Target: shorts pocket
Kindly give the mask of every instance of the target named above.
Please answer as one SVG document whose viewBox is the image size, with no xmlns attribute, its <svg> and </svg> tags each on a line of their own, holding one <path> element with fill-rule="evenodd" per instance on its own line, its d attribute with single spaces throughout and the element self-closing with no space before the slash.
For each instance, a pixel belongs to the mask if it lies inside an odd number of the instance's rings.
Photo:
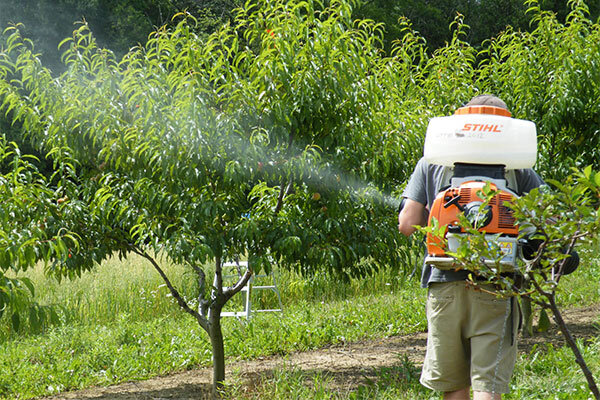
<svg viewBox="0 0 600 400">
<path fill-rule="evenodd" d="M 456 292 L 454 284 L 446 283 L 432 283 L 428 291 L 427 308 L 428 313 L 436 314 L 444 310 L 449 308 L 454 302 L 456 298 Z"/>
<path fill-rule="evenodd" d="M 456 296 L 456 285 L 454 282 L 450 283 L 441 283 L 435 282 L 437 283 L 431 283 L 429 287 L 428 295 L 428 299 L 443 300 L 441 299 L 449 300 L 453 300 Z"/>
<path fill-rule="evenodd" d="M 507 303 L 511 299 L 504 297 L 499 297 L 493 294 L 480 291 L 475 291 L 477 292 L 472 293 L 473 299 L 479 303 L 489 307 L 493 307 L 494 308 L 498 307 L 507 308 Z"/>
</svg>

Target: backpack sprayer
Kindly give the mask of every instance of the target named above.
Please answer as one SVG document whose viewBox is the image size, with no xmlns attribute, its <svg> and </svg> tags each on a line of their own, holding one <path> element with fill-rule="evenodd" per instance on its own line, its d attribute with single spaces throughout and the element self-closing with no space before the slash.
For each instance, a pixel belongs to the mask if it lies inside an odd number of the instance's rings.
<svg viewBox="0 0 600 400">
<path fill-rule="evenodd" d="M 518 238 L 519 232 L 511 211 L 505 204 L 518 197 L 515 179 L 510 189 L 505 171 L 533 167 L 536 161 L 537 145 L 536 128 L 534 122 L 511 118 L 511 113 L 504 108 L 478 105 L 459 108 L 452 116 L 432 118 L 425 136 L 424 157 L 429 163 L 445 166 L 446 175 L 443 179 L 444 185 L 450 178 L 450 186 L 442 189 L 433 202 L 429 215 L 429 226 L 436 218 L 440 227 L 444 227 L 447 247 L 431 234 L 426 235 L 427 253 L 425 263 L 441 269 L 456 269 L 454 258 L 446 255 L 446 250 L 455 251 L 460 243 L 460 236 L 467 235 L 458 224 L 461 212 L 481 232 L 485 232 L 486 240 L 497 244 L 503 255 L 499 263 L 503 273 L 516 270 L 518 257 L 522 255 Z M 483 201 L 478 194 L 487 184 L 496 192 L 489 203 L 483 206 Z M 496 264 L 494 260 L 482 260 L 489 264 Z"/>
</svg>

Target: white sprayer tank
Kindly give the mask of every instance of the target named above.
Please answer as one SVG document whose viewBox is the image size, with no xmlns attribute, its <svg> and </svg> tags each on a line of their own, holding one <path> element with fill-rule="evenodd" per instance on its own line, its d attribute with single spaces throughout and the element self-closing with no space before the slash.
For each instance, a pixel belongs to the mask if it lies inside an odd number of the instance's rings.
<svg viewBox="0 0 600 400">
<path fill-rule="evenodd" d="M 446 166 L 452 166 L 457 162 L 476 164 L 502 164 L 508 169 L 532 168 L 536 161 L 537 144 L 536 126 L 532 121 L 511 118 L 510 112 L 502 108 L 489 106 L 470 106 L 459 108 L 453 116 L 431 118 L 426 134 L 424 149 L 424 157 L 431 164 L 436 164 Z"/>
</svg>

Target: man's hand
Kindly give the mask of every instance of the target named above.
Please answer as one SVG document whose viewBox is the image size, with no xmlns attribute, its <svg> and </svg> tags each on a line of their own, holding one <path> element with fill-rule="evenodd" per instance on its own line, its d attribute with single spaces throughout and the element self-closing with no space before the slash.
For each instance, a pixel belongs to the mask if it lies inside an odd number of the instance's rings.
<svg viewBox="0 0 600 400">
<path fill-rule="evenodd" d="M 424 205 L 416 201 L 406 198 L 404 202 L 404 205 L 399 214 L 398 219 L 399 222 L 398 227 L 399 231 L 406 236 L 409 236 L 416 231 L 415 225 L 420 226 L 425 226 L 427 223 L 428 215 L 428 211 Z"/>
</svg>

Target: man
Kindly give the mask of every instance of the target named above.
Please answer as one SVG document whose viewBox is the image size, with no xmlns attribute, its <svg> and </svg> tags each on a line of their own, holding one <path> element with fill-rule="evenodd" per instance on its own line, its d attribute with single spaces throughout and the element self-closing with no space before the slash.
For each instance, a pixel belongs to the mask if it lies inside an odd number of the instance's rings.
<svg viewBox="0 0 600 400">
<path fill-rule="evenodd" d="M 470 399 L 470 389 L 473 388 L 473 398 L 477 400 L 492 399 L 501 399 L 501 394 L 509 392 L 509 384 L 516 359 L 516 345 L 515 340 L 518 315 L 515 302 L 483 291 L 477 291 L 464 282 L 468 277 L 469 271 L 440 270 L 425 264 L 421 281 L 421 286 L 428 289 L 427 309 L 428 327 L 427 349 L 420 382 L 427 387 L 444 393 L 444 399 Z M 399 231 L 407 236 L 416 231 L 415 226 L 427 226 L 428 212 L 441 188 L 450 183 L 441 181 L 448 175 L 447 167 L 432 165 L 421 159 L 418 163 L 403 194 L 404 205 L 399 215 Z M 517 188 L 510 188 L 520 195 L 542 185 L 543 181 L 532 169 L 514 170 Z M 491 95 L 481 95 L 473 98 L 466 106 L 485 105 L 508 109 L 503 100 Z"/>
</svg>

